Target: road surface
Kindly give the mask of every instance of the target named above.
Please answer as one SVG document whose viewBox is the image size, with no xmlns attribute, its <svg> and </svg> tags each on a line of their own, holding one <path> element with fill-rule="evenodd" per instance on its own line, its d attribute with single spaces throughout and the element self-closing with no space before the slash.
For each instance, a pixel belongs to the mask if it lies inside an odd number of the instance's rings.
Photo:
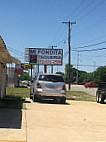
<svg viewBox="0 0 106 142">
<path fill-rule="evenodd" d="M 97 88 L 85 88 L 84 85 L 71 85 L 71 91 L 79 91 L 86 92 L 87 93 L 95 96 L 96 94 Z M 66 87 L 68 91 L 68 84 L 66 84 Z"/>
</svg>

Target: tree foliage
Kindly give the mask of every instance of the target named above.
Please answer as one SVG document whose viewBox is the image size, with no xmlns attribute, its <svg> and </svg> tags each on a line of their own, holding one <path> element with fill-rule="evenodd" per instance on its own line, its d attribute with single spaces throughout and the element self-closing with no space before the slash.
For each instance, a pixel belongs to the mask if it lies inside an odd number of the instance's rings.
<svg viewBox="0 0 106 142">
<path fill-rule="evenodd" d="M 71 68 L 70 73 L 71 71 L 71 83 L 76 83 L 76 75 L 77 73 L 76 72 L 78 71 L 78 84 L 83 84 L 87 82 L 94 82 L 98 83 L 98 82 L 102 81 L 106 82 L 106 66 L 102 66 L 96 69 L 96 71 L 90 73 L 86 73 L 88 72 L 78 70 L 75 68 L 71 65 L 70 68 Z M 65 73 L 64 75 L 66 79 L 67 84 L 69 81 L 69 66 L 67 63 L 65 66 Z"/>
<path fill-rule="evenodd" d="M 23 72 L 23 76 L 22 74 L 19 78 L 19 80 L 23 81 L 21 80 L 30 80 L 31 79 L 28 73 L 27 72 Z"/>
</svg>

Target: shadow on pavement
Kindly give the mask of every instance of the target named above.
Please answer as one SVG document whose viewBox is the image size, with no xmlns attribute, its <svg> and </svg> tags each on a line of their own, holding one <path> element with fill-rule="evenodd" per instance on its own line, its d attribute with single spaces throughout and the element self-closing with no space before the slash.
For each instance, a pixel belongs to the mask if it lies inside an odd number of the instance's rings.
<svg viewBox="0 0 106 142">
<path fill-rule="evenodd" d="M 21 109 L 0 109 L 0 128 L 4 128 L 17 129 L 21 129 L 22 116 L 22 112 Z"/>
<path fill-rule="evenodd" d="M 57 103 L 53 100 L 39 100 L 38 102 L 42 104 L 47 104 L 60 105 L 71 105 L 68 103 L 62 104 L 57 102 Z"/>
</svg>

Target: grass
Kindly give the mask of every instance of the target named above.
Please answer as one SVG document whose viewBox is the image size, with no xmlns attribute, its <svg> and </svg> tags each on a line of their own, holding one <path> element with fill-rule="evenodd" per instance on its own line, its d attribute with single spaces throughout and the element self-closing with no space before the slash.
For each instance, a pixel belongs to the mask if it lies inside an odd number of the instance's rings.
<svg viewBox="0 0 106 142">
<path fill-rule="evenodd" d="M 96 100 L 95 96 L 88 94 L 84 92 L 78 91 L 68 91 L 67 94 L 67 99 L 70 100 L 83 101 L 90 101 L 95 102 Z"/>
<path fill-rule="evenodd" d="M 0 100 L 0 108 L 5 108 L 20 109 L 25 109 L 25 107 L 24 102 L 25 98 L 29 98 L 30 96 L 30 89 L 28 88 L 7 88 L 6 91 L 6 95 L 7 93 L 5 100 Z M 90 95 L 84 92 L 76 91 L 68 91 L 67 94 L 67 99 L 69 100 L 84 101 L 91 101 L 95 102 L 95 96 Z"/>
<path fill-rule="evenodd" d="M 21 97 L 23 99 L 24 97 L 24 99 L 29 97 L 30 95 L 30 89 L 28 88 L 6 88 L 6 95 L 7 93 L 6 97 L 12 96 L 17 97 Z"/>
<path fill-rule="evenodd" d="M 19 109 L 25 109 L 25 107 L 24 102 L 25 98 L 29 97 L 30 93 L 30 89 L 28 88 L 6 88 L 6 98 L 4 100 L 0 100 L 0 108 L 4 108 Z"/>
</svg>

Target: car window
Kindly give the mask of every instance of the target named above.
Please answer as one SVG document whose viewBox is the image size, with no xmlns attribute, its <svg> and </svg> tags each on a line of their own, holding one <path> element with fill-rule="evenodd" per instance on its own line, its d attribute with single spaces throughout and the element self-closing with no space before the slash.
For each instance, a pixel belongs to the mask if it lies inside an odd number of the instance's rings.
<svg viewBox="0 0 106 142">
<path fill-rule="evenodd" d="M 64 82 L 64 78 L 63 80 L 62 76 L 50 75 L 40 75 L 40 76 L 39 80 L 46 81 L 59 82 Z"/>
</svg>

